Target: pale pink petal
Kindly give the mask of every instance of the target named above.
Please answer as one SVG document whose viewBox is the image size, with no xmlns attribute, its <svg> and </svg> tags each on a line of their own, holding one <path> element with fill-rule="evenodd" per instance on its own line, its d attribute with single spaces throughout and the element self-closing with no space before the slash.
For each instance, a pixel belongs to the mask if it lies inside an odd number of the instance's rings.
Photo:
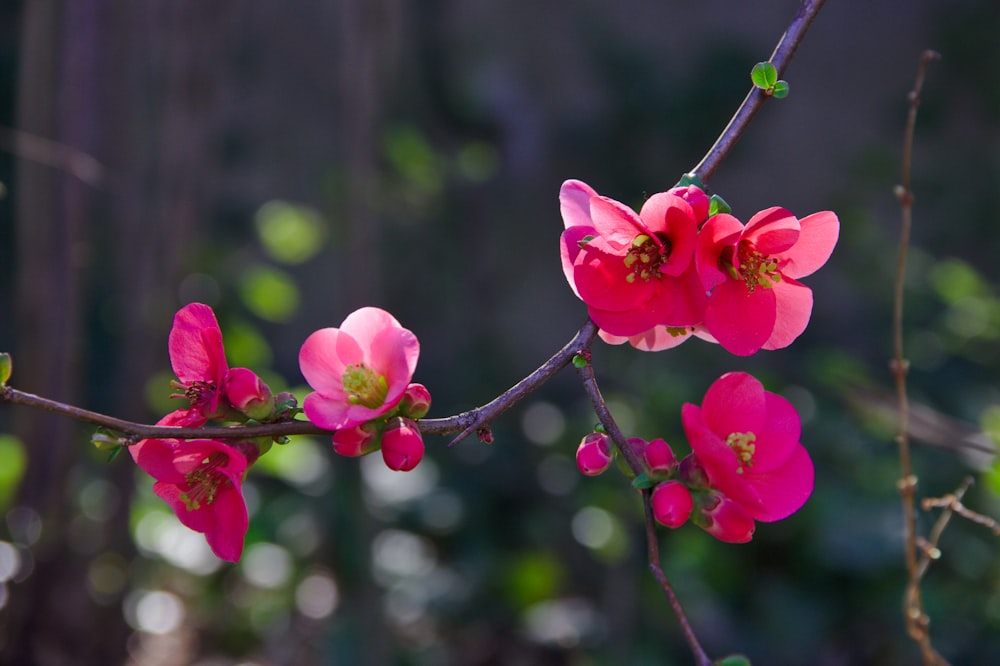
<svg viewBox="0 0 1000 666">
<path fill-rule="evenodd" d="M 590 186 L 578 180 L 567 180 L 562 184 L 559 196 L 561 213 L 566 230 L 576 227 L 593 227 L 590 217 L 590 199 L 598 195 Z"/>
<path fill-rule="evenodd" d="M 783 208 L 777 207 L 772 207 L 754 215 L 747 224 L 741 238 L 751 242 L 758 251 L 766 255 L 774 255 L 786 251 L 796 243 L 800 233 L 800 223 L 791 212 Z"/>
<path fill-rule="evenodd" d="M 705 423 L 712 431 L 724 439 L 732 433 L 758 433 L 763 429 L 767 418 L 765 395 L 765 391 L 761 383 L 751 375 L 743 372 L 732 372 L 724 375 L 715 381 L 706 392 L 702 404 L 702 416 Z"/>
<path fill-rule="evenodd" d="M 730 214 L 718 214 L 708 219 L 698 234 L 696 242 L 695 255 L 696 269 L 700 280 L 705 290 L 710 290 L 730 279 L 729 273 L 720 266 L 722 253 L 725 248 L 734 248 L 739 239 L 743 229 L 742 223 Z"/>
<path fill-rule="evenodd" d="M 794 448 L 786 463 L 779 469 L 769 474 L 757 475 L 751 472 L 749 476 L 760 502 L 756 507 L 745 507 L 755 519 L 766 522 L 773 522 L 787 517 L 802 507 L 811 495 L 814 487 L 814 466 L 805 448 L 800 445 Z"/>
<path fill-rule="evenodd" d="M 360 363 L 364 360 L 363 350 L 352 336 L 336 328 L 325 328 L 316 331 L 309 336 L 300 348 L 299 359 L 300 370 L 309 385 L 316 391 L 331 395 L 340 395 L 343 391 L 343 375 L 348 365 Z"/>
<path fill-rule="evenodd" d="M 573 226 L 562 233 L 560 240 L 560 254 L 563 271 L 568 283 L 575 295 L 580 296 L 575 283 L 574 270 L 574 263 L 582 251 L 580 243 L 585 237 L 594 235 L 596 231 L 591 226 Z"/>
<path fill-rule="evenodd" d="M 417 337 L 408 329 L 398 328 L 387 328 L 374 338 L 368 353 L 371 361 L 371 368 L 377 373 L 385 377 L 388 383 L 388 391 L 385 403 L 387 407 L 395 406 L 413 377 L 418 360 L 420 347 Z"/>
<path fill-rule="evenodd" d="M 808 216 L 800 220 L 801 230 L 798 240 L 793 247 L 779 256 L 779 270 L 785 276 L 797 279 L 812 274 L 828 260 L 837 242 L 839 233 L 839 220 L 833 212 L 823 211 Z"/>
<path fill-rule="evenodd" d="M 747 356 L 757 352 L 770 337 L 774 329 L 776 314 L 775 294 L 773 289 L 759 288 L 750 293 L 742 281 L 730 279 L 715 287 L 709 298 L 705 314 L 705 326 L 710 334 L 729 352 L 741 356 Z"/>
<path fill-rule="evenodd" d="M 209 306 L 199 303 L 192 303 L 183 307 L 175 314 L 172 328 L 168 337 L 168 349 L 173 370 L 178 379 L 185 383 L 200 381 L 218 382 L 227 369 L 222 337 L 216 317 Z"/>
<path fill-rule="evenodd" d="M 652 235 L 635 212 L 623 204 L 612 199 L 598 196 L 591 199 L 590 204 L 590 217 L 597 234 L 613 247 L 620 250 L 629 248 L 636 236 L 641 234 Z"/>
<path fill-rule="evenodd" d="M 641 334 L 622 339 L 627 341 L 635 348 L 642 351 L 660 351 L 678 346 L 692 336 L 693 327 L 675 327 L 657 326 Z"/>
<path fill-rule="evenodd" d="M 384 330 L 389 328 L 402 329 L 400 323 L 389 313 L 381 308 L 371 307 L 363 307 L 349 314 L 340 326 L 340 330 L 350 335 L 362 350 L 367 350 L 371 348 L 374 339 Z"/>
<path fill-rule="evenodd" d="M 351 406 L 341 386 L 339 394 L 323 394 L 316 392 L 308 394 L 303 401 L 303 410 L 308 420 L 319 427 L 328 430 L 337 430 L 348 426 L 348 411 Z"/>
<path fill-rule="evenodd" d="M 769 350 L 780 349 L 788 346 L 804 331 L 809 321 L 813 304 L 813 297 L 811 289 L 791 279 L 783 279 L 775 283 L 771 291 L 774 291 L 776 312 L 774 326 L 771 334 L 761 348 Z"/>
</svg>

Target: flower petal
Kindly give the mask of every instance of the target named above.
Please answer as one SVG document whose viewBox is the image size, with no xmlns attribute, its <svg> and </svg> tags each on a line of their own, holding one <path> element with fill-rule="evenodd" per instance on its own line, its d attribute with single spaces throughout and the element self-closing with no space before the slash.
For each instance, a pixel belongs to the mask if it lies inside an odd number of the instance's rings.
<svg viewBox="0 0 1000 666">
<path fill-rule="evenodd" d="M 656 193 L 644 203 L 639 215 L 643 222 L 651 232 L 661 238 L 666 237 L 670 242 L 670 249 L 668 259 L 661 269 L 664 274 L 672 276 L 679 275 L 688 269 L 693 260 L 697 234 L 697 221 L 690 205 L 680 197 L 667 193 Z"/>
<path fill-rule="evenodd" d="M 613 247 L 620 250 L 630 247 L 635 237 L 641 234 L 651 235 L 649 230 L 635 212 L 623 204 L 607 197 L 596 196 L 590 200 L 590 217 L 597 234 Z"/>
<path fill-rule="evenodd" d="M 561 213 L 566 230 L 576 227 L 593 227 L 590 217 L 590 199 L 598 195 L 590 186 L 578 180 L 567 180 L 561 185 L 559 197 Z"/>
<path fill-rule="evenodd" d="M 213 311 L 209 306 L 199 303 L 191 303 L 180 309 L 174 316 L 173 323 L 168 339 L 168 349 L 174 374 L 184 383 L 199 381 L 220 382 L 227 369 L 221 331 Z"/>
<path fill-rule="evenodd" d="M 800 220 L 801 232 L 795 245 L 779 256 L 779 269 L 785 276 L 797 279 L 812 274 L 828 260 L 837 242 L 839 234 L 839 220 L 833 212 L 823 211 L 808 216 Z"/>
<path fill-rule="evenodd" d="M 709 219 L 698 234 L 696 242 L 695 257 L 696 270 L 704 288 L 710 290 L 730 279 L 728 273 L 720 266 L 723 249 L 735 247 L 744 228 L 741 222 L 731 215 L 725 214 L 717 214 Z"/>
<path fill-rule="evenodd" d="M 745 507 L 754 518 L 760 521 L 771 522 L 783 519 L 800 509 L 811 495 L 814 487 L 814 466 L 805 448 L 800 445 L 793 449 L 786 463 L 780 468 L 768 474 L 757 475 L 752 472 L 748 475 L 760 502 L 757 508 Z"/>
<path fill-rule="evenodd" d="M 703 419 L 707 426 L 715 433 L 724 439 L 733 433 L 744 433 L 751 432 L 759 434 L 765 427 L 767 414 L 766 410 L 765 391 L 761 383 L 753 376 L 743 372 L 731 372 L 722 376 L 713 383 L 706 392 L 702 405 Z"/>
<path fill-rule="evenodd" d="M 568 283 L 575 295 L 579 298 L 580 296 L 575 283 L 574 268 L 574 263 L 582 251 L 580 243 L 585 237 L 594 235 L 596 231 L 591 226 L 574 226 L 563 232 L 560 238 L 560 255 L 563 271 Z"/>
<path fill-rule="evenodd" d="M 797 218 L 789 211 L 780 207 L 773 207 L 757 213 L 748 222 L 742 234 L 742 238 L 750 241 L 758 251 L 766 255 L 774 255 L 785 251 L 794 246 L 800 235 L 800 224 Z"/>
<path fill-rule="evenodd" d="M 300 370 L 307 382 L 314 390 L 327 395 L 335 396 L 343 394 L 343 375 L 348 365 L 364 362 L 364 354 L 359 344 L 352 336 L 337 328 L 325 328 L 316 331 L 307 338 L 300 348 L 299 357 Z"/>
<path fill-rule="evenodd" d="M 727 351 L 740 356 L 747 356 L 757 352 L 770 337 L 775 327 L 776 309 L 774 289 L 758 288 L 750 293 L 744 282 L 732 279 L 728 279 L 713 290 L 708 300 L 704 324 L 708 331 Z"/>
<path fill-rule="evenodd" d="M 784 348 L 791 344 L 806 328 L 810 319 L 813 302 L 813 297 L 811 289 L 792 279 L 784 279 L 775 283 L 772 289 L 775 296 L 775 317 L 774 326 L 771 334 L 762 346 L 763 349 L 771 350 Z"/>
</svg>

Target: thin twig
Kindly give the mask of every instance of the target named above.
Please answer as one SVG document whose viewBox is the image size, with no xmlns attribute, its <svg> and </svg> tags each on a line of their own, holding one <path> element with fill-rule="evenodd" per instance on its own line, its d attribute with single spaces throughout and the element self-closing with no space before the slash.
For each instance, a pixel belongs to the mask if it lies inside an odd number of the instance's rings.
<svg viewBox="0 0 1000 666">
<path fill-rule="evenodd" d="M 100 187 L 107 181 L 107 172 L 101 163 L 91 155 L 74 147 L 14 128 L 0 126 L 0 151 L 7 152 L 19 158 L 32 161 L 70 174 L 92 187 Z"/>
<path fill-rule="evenodd" d="M 769 96 L 761 89 L 753 86 L 715 143 L 692 172 L 703 181 L 708 181 L 745 131 L 750 122 Z M 802 4 L 789 26 L 779 41 L 769 60 L 777 71 L 778 76 L 782 76 L 825 0 L 803 0 Z"/>
<path fill-rule="evenodd" d="M 896 438 L 899 450 L 900 478 L 898 485 L 902 499 L 905 540 L 905 559 L 907 578 L 903 604 L 903 613 L 908 635 L 919 645 L 925 666 L 947 664 L 932 646 L 929 630 L 930 621 L 925 611 L 920 588 L 921 572 L 917 557 L 918 543 L 916 528 L 915 498 L 917 479 L 912 470 L 909 434 L 909 406 L 906 383 L 908 366 L 903 347 L 903 308 L 906 264 L 911 232 L 913 199 L 910 182 L 912 155 L 917 113 L 928 64 L 939 55 L 932 51 L 925 51 L 921 56 L 914 88 L 909 95 L 909 107 L 903 145 L 901 180 L 895 191 L 901 210 L 901 227 L 897 267 L 894 285 L 893 316 L 893 343 L 894 355 L 890 366 L 895 379 L 899 420 Z"/>
<path fill-rule="evenodd" d="M 646 489 L 641 492 L 644 511 L 648 561 L 649 567 L 678 619 L 683 634 L 689 645 L 698 666 L 711 666 L 712 662 L 700 644 L 683 608 L 662 568 L 655 522 L 651 504 L 651 490 Z M 637 475 L 643 472 L 643 464 L 637 451 L 630 446 L 610 412 L 597 384 L 592 365 L 588 363 L 577 369 L 585 390 L 591 402 L 598 419 L 624 458 L 632 472 Z"/>
</svg>

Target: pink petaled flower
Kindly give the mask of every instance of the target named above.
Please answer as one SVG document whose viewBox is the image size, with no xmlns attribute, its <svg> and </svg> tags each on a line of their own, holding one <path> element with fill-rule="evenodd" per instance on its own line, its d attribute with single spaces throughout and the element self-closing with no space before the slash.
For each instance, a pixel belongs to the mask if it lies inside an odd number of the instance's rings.
<svg viewBox="0 0 1000 666">
<path fill-rule="evenodd" d="M 694 505 L 693 499 L 690 491 L 684 484 L 678 481 L 666 481 L 657 485 L 653 490 L 650 499 L 654 517 L 656 521 L 670 528 L 677 528 L 686 522 L 691 515 Z"/>
<path fill-rule="evenodd" d="M 393 316 L 380 308 L 364 307 L 350 314 L 338 328 L 325 328 L 311 334 L 300 348 L 299 360 L 301 372 L 314 391 L 305 397 L 303 408 L 308 419 L 318 426 L 331 430 L 350 428 L 376 418 L 392 410 L 399 402 L 414 373 L 419 353 L 419 342 L 412 332 L 402 327 Z"/>
<path fill-rule="evenodd" d="M 365 455 L 379 449 L 380 443 L 378 428 L 374 421 L 338 430 L 332 436 L 333 449 L 336 453 L 349 457 L 357 457 Z"/>
<path fill-rule="evenodd" d="M 614 451 L 611 445 L 610 438 L 606 433 L 598 432 L 592 432 L 582 438 L 576 453 L 576 462 L 581 473 L 588 476 L 597 476 L 606 471 L 614 460 Z"/>
<path fill-rule="evenodd" d="M 206 439 L 183 441 L 168 439 L 146 439 L 130 447 L 130 451 L 138 466 L 155 479 L 154 492 L 170 506 L 182 524 L 193 530 L 204 534 L 210 547 L 219 558 L 233 562 L 238 561 L 241 555 L 248 526 L 248 512 L 242 493 L 242 483 L 248 464 L 247 458 L 238 450 L 219 441 Z M 160 425 L 178 425 L 165 418 Z"/>
<path fill-rule="evenodd" d="M 810 457 L 800 442 L 801 425 L 797 412 L 786 399 L 765 390 L 758 380 L 746 373 L 734 372 L 722 376 L 710 386 L 700 407 L 689 403 L 682 407 L 683 426 L 697 460 L 707 477 L 709 485 L 737 504 L 753 519 L 768 522 L 783 519 L 801 508 L 813 491 L 814 469 Z"/>
<path fill-rule="evenodd" d="M 659 325 L 681 327 L 701 323 L 707 297 L 694 270 L 693 259 L 698 222 L 690 204 L 679 196 L 665 192 L 655 194 L 646 201 L 639 214 L 619 202 L 600 195 L 581 181 L 570 180 L 561 185 L 560 202 L 565 228 L 561 238 L 561 257 L 564 272 L 573 291 L 586 303 L 591 318 L 604 331 L 615 336 L 634 336 Z"/>
<path fill-rule="evenodd" d="M 228 371 L 221 331 L 213 311 L 209 306 L 199 303 L 191 303 L 180 309 L 175 315 L 168 340 L 168 347 L 172 368 L 179 381 L 175 385 L 191 403 L 190 409 L 176 411 L 179 419 L 176 425 L 202 425 L 219 411 L 225 377 Z"/>
<path fill-rule="evenodd" d="M 693 515 L 692 521 L 713 536 L 722 541 L 730 543 L 745 543 L 751 540 L 755 531 L 755 523 L 753 518 L 736 502 L 718 492 L 711 491 L 700 494 L 697 509 Z"/>
<path fill-rule="evenodd" d="M 405 417 L 412 419 L 419 419 L 424 417 L 428 413 L 431 403 L 431 396 L 428 389 L 422 384 L 416 383 L 411 383 L 407 387 L 398 406 L 400 414 Z"/>
<path fill-rule="evenodd" d="M 238 367 L 229 370 L 225 378 L 225 394 L 228 401 L 233 407 L 249 418 L 261 421 L 273 416 L 276 408 L 275 401 L 269 388 L 256 373 L 246 368 Z"/>
<path fill-rule="evenodd" d="M 774 207 L 755 214 L 745 226 L 730 214 L 719 214 L 710 218 L 699 233 L 696 252 L 697 271 L 705 290 L 710 290 L 704 323 L 708 331 L 725 349 L 737 355 L 750 355 L 762 348 L 770 350 L 786 347 L 803 332 L 810 318 L 813 300 L 811 290 L 796 280 L 818 270 L 831 255 L 839 234 L 839 221 L 834 213 L 826 211 L 810 215 L 800 220 L 783 208 Z"/>
<path fill-rule="evenodd" d="M 391 469 L 397 471 L 411 471 L 422 459 L 425 448 L 419 428 L 415 422 L 410 419 L 401 417 L 394 417 L 389 420 L 382 437 L 382 453 L 385 464 Z"/>
</svg>

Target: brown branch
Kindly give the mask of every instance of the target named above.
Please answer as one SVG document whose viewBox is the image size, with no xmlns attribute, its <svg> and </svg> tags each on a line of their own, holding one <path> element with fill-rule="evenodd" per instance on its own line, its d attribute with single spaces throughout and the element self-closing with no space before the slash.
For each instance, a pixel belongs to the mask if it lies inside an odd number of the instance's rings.
<svg viewBox="0 0 1000 666">
<path fill-rule="evenodd" d="M 708 181 L 736 143 L 741 137 L 752 119 L 769 96 L 762 90 L 753 86 L 713 146 L 691 172 L 703 181 Z M 779 77 L 783 74 L 823 4 L 825 0 L 803 0 L 802 4 L 789 26 L 779 41 L 769 60 L 776 69 Z"/>
<path fill-rule="evenodd" d="M 921 56 L 914 88 L 909 95 L 909 107 L 903 145 L 901 180 L 895 191 L 901 210 L 901 227 L 897 267 L 894 284 L 892 329 L 894 355 L 890 365 L 895 380 L 899 420 L 896 438 L 899 450 L 900 478 L 898 485 L 902 499 L 905 542 L 905 559 L 907 579 L 903 603 L 903 615 L 908 635 L 919 645 L 925 666 L 948 664 L 932 646 L 929 630 L 930 620 L 924 609 L 920 585 L 922 572 L 917 558 L 918 542 L 916 527 L 915 499 L 917 479 L 912 470 L 909 431 L 909 405 L 906 382 L 909 367 L 903 350 L 903 308 L 906 265 L 911 233 L 913 196 L 910 187 L 912 152 L 919 102 L 928 64 L 939 55 L 932 51 L 925 51 Z"/>
<path fill-rule="evenodd" d="M 91 155 L 71 146 L 13 128 L 0 126 L 0 149 L 22 159 L 29 160 L 70 174 L 92 187 L 100 187 L 107 179 L 107 172 L 100 162 Z"/>
</svg>

